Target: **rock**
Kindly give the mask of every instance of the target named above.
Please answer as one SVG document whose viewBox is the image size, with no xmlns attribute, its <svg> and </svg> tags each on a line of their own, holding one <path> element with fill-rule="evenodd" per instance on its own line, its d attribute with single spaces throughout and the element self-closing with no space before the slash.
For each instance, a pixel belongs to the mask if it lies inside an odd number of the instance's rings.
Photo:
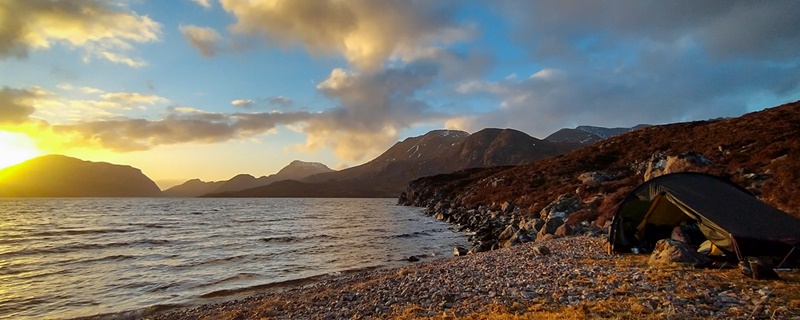
<svg viewBox="0 0 800 320">
<path fill-rule="evenodd" d="M 545 230 L 543 227 L 538 234 L 537 232 L 536 242 L 540 242 L 552 239 L 554 238 L 553 234 L 549 234 L 544 232 Z"/>
<path fill-rule="evenodd" d="M 509 202 L 505 202 L 501 204 L 501 211 L 507 214 L 509 214 L 513 212 L 515 208 L 515 204 Z"/>
<path fill-rule="evenodd" d="M 503 242 L 512 239 L 513 235 L 515 234 L 517 230 L 515 229 L 513 225 L 508 225 L 502 233 L 498 236 L 498 240 L 499 242 Z"/>
<path fill-rule="evenodd" d="M 612 181 L 616 178 L 615 177 L 606 173 L 598 171 L 591 172 L 585 172 L 578 176 L 578 180 L 579 180 L 584 184 L 591 186 L 597 186 L 603 182 Z"/>
<path fill-rule="evenodd" d="M 533 231 L 535 231 L 537 232 L 543 228 L 546 222 L 540 219 L 534 219 L 534 227 Z"/>
<path fill-rule="evenodd" d="M 649 163 L 647 169 L 644 174 L 644 181 L 647 181 L 651 179 L 665 174 L 679 172 L 683 172 L 693 166 L 697 166 L 702 167 L 710 165 L 712 162 L 700 154 L 695 152 L 690 152 L 675 156 L 667 156 L 662 152 L 657 152 L 652 155 Z"/>
<path fill-rule="evenodd" d="M 482 252 L 489 251 L 490 248 L 487 248 L 483 243 L 479 243 L 479 244 L 470 249 L 467 253 L 469 255 L 470 255 Z"/>
<path fill-rule="evenodd" d="M 467 255 L 468 251 L 465 248 L 458 246 L 454 248 L 454 256 L 462 256 Z"/>
<path fill-rule="evenodd" d="M 558 227 L 554 233 L 555 238 L 556 237 L 560 237 L 569 236 L 574 234 L 574 231 L 572 227 L 566 224 L 562 224 L 562 225 Z"/>
<path fill-rule="evenodd" d="M 557 230 L 558 228 L 564 224 L 564 220 L 561 218 L 555 218 L 548 220 L 540 230 L 540 234 L 542 232 L 546 234 L 554 234 Z"/>
<path fill-rule="evenodd" d="M 531 236 L 530 232 L 524 229 L 520 229 L 513 235 L 512 239 L 520 243 L 523 243 L 532 241 L 533 239 Z"/>
<path fill-rule="evenodd" d="M 407 258 L 407 261 L 412 262 L 416 262 L 420 260 L 417 256 L 411 256 Z"/>
<path fill-rule="evenodd" d="M 405 206 L 410 205 L 410 200 L 409 202 L 408 196 L 406 192 L 401 192 L 400 196 L 398 198 L 398 205 Z"/>
<path fill-rule="evenodd" d="M 749 274 L 745 274 L 755 279 L 760 280 L 780 280 L 780 278 L 776 272 L 760 258 L 752 257 L 746 257 L 742 264 L 749 266 Z M 744 268 L 743 271 L 744 274 Z"/>
<path fill-rule="evenodd" d="M 699 253 L 684 243 L 673 239 L 662 239 L 657 242 L 653 251 L 648 261 L 648 266 L 671 266 L 675 265 L 694 266 L 700 266 L 711 262 L 708 257 Z"/>
<path fill-rule="evenodd" d="M 546 206 L 540 211 L 540 216 L 543 220 L 548 221 L 554 218 L 566 218 L 570 214 L 580 208 L 581 203 L 579 198 L 573 194 L 562 194 L 557 199 Z"/>
<path fill-rule="evenodd" d="M 551 253 L 550 249 L 547 247 L 542 245 L 538 245 L 533 247 L 533 252 L 537 255 L 541 256 L 548 255 Z"/>
<path fill-rule="evenodd" d="M 647 167 L 644 173 L 644 181 L 647 181 L 658 176 L 662 175 L 666 167 L 666 155 L 661 151 L 657 151 L 651 155 L 650 159 L 647 163 Z"/>
</svg>

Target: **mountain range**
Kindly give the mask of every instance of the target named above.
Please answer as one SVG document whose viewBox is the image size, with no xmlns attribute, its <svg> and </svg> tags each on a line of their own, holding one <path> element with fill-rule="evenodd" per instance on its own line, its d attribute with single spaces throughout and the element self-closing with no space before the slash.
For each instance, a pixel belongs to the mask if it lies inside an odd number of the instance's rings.
<svg viewBox="0 0 800 320">
<path fill-rule="evenodd" d="M 408 138 L 397 143 L 375 159 L 364 164 L 339 171 L 316 174 L 292 183 L 275 184 L 234 192 L 226 192 L 206 195 L 210 197 L 394 197 L 404 190 L 409 181 L 421 177 L 469 168 L 526 164 L 535 161 L 559 155 L 578 148 L 582 144 L 541 140 L 514 129 L 484 129 L 473 134 L 452 130 L 435 130 L 421 136 Z"/>
<path fill-rule="evenodd" d="M 335 171 L 325 165 L 317 162 L 306 162 L 295 160 L 275 174 L 264 176 L 257 178 L 248 174 L 240 174 L 228 180 L 212 182 L 204 182 L 199 179 L 192 179 L 180 185 L 164 190 L 162 195 L 170 197 L 196 197 L 212 193 L 234 192 L 271 184 L 278 181 L 287 180 L 294 180 L 301 179 L 315 174 Z"/>
<path fill-rule="evenodd" d="M 412 179 L 470 168 L 520 165 L 560 155 L 614 135 L 630 131 L 630 128 L 607 128 L 582 126 L 575 129 L 564 129 L 542 140 L 513 129 L 484 129 L 473 134 L 454 130 L 436 130 L 400 141 L 376 158 L 364 164 L 336 172 L 321 163 L 294 161 L 275 174 L 256 178 L 248 174 L 240 174 L 228 180 L 207 182 L 193 179 L 163 191 L 159 190 L 155 183 L 135 168 L 53 155 L 36 158 L 0 171 L 0 197 L 152 197 L 156 196 L 183 197 L 396 197 Z"/>
</svg>

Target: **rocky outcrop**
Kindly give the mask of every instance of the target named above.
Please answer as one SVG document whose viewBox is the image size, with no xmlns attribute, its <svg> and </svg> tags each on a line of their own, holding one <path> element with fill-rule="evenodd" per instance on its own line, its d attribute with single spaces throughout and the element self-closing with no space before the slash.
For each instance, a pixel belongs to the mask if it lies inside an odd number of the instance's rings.
<svg viewBox="0 0 800 320">
<path fill-rule="evenodd" d="M 661 152 L 656 152 L 651 157 L 644 175 L 644 182 L 664 174 L 689 171 L 692 168 L 711 166 L 712 162 L 699 153 L 693 152 L 684 153 L 677 156 L 668 156 Z"/>
<path fill-rule="evenodd" d="M 161 191 L 153 181 L 142 173 L 139 169 L 128 166 L 99 162 L 84 161 L 79 159 L 58 155 L 49 155 L 29 160 L 17 165 L 0 170 L 0 197 L 161 197 Z"/>
</svg>

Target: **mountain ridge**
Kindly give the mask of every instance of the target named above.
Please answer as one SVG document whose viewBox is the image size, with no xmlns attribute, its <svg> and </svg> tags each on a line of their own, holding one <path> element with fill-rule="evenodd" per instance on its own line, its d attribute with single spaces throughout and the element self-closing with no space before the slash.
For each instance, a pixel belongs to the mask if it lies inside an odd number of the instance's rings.
<svg viewBox="0 0 800 320">
<path fill-rule="evenodd" d="M 144 175 L 140 169 L 125 165 L 120 165 L 103 162 L 95 162 L 59 155 L 47 155 L 34 158 L 19 164 L 0 170 L 0 197 L 158 197 L 162 195 L 160 190 L 153 180 Z"/>
<path fill-rule="evenodd" d="M 338 189 L 340 194 L 345 194 L 361 197 L 394 197 L 403 190 L 408 182 L 416 178 L 474 167 L 518 165 L 558 155 L 582 146 L 578 144 L 553 142 L 534 138 L 518 130 L 508 129 L 487 128 L 472 134 L 455 130 L 434 130 L 420 136 L 411 137 L 398 142 L 373 160 L 358 166 L 334 172 L 313 175 L 299 181 L 305 184 L 305 189 L 294 185 L 295 192 L 291 193 L 293 197 L 313 197 L 334 194 L 328 188 Z M 263 186 L 255 189 L 249 189 L 238 192 L 216 193 L 205 195 L 211 197 L 282 197 L 288 194 L 273 187 Z"/>
<path fill-rule="evenodd" d="M 239 174 L 228 180 L 209 182 L 204 182 L 198 179 L 193 179 L 181 184 L 167 189 L 163 191 L 165 196 L 176 197 L 196 197 L 211 193 L 217 193 L 234 192 L 259 187 L 283 180 L 301 179 L 313 174 L 334 171 L 322 163 L 316 162 L 306 162 L 298 160 L 293 161 L 274 174 L 257 178 L 249 174 Z"/>
</svg>

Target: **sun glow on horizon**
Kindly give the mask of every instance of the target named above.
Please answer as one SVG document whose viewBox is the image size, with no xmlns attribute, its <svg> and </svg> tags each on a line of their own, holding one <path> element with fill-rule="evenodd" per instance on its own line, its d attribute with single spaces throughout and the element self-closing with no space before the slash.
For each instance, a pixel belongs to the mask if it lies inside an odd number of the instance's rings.
<svg viewBox="0 0 800 320">
<path fill-rule="evenodd" d="M 15 165 L 40 155 L 43 153 L 36 147 L 36 145 L 33 140 L 27 136 L 23 134 L 4 131 L 0 131 L 0 169 Z"/>
</svg>

